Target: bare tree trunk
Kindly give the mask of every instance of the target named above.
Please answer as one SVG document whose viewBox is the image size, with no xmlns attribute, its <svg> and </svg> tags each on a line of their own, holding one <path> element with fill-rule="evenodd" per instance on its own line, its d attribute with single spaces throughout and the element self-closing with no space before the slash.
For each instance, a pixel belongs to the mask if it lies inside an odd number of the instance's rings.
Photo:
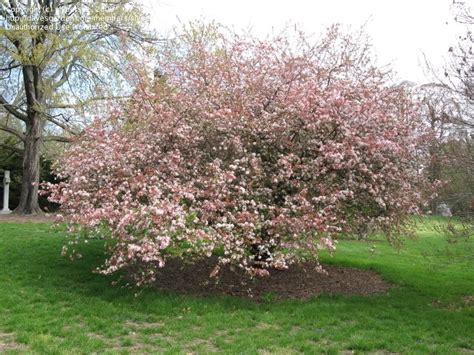
<svg viewBox="0 0 474 355">
<path fill-rule="evenodd" d="M 39 206 L 38 199 L 38 194 L 40 171 L 40 157 L 43 129 L 44 122 L 43 122 L 40 111 L 43 97 L 42 92 L 42 72 L 40 67 L 29 65 L 22 68 L 27 104 L 27 118 L 25 122 L 26 129 L 24 137 L 24 151 L 22 169 L 22 182 L 19 206 L 13 212 L 20 215 L 33 214 L 41 214 L 43 213 Z"/>
<path fill-rule="evenodd" d="M 40 119 L 37 117 L 26 124 L 25 143 L 22 170 L 22 180 L 20 200 L 18 206 L 14 211 L 14 213 L 22 215 L 29 214 L 41 214 L 43 213 L 39 206 L 38 199 L 38 188 L 40 173 L 40 154 L 42 130 L 42 124 Z"/>
<path fill-rule="evenodd" d="M 439 155 L 440 155 L 439 149 L 435 150 L 432 146 L 430 149 L 430 154 L 429 177 L 429 182 L 433 183 L 438 180 L 440 180 L 440 163 L 439 159 L 440 159 Z M 431 200 L 430 204 L 430 208 L 433 215 L 438 214 L 438 207 L 440 202 L 438 197 L 436 197 Z"/>
</svg>

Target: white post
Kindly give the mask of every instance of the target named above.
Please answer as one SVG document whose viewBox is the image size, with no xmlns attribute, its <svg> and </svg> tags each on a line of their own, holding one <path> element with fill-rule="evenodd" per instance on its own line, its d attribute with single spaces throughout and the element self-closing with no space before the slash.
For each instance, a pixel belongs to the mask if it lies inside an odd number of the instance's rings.
<svg viewBox="0 0 474 355">
<path fill-rule="evenodd" d="M 3 188 L 4 186 L 3 198 L 3 208 L 0 212 L 0 214 L 8 214 L 12 212 L 9 208 L 9 194 L 10 176 L 10 171 L 6 170 L 4 171 Z"/>
</svg>

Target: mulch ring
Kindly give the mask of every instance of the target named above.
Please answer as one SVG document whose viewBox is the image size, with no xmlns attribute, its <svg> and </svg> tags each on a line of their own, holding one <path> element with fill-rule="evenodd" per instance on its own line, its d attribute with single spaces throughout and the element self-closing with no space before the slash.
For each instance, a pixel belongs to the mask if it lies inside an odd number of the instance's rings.
<svg viewBox="0 0 474 355">
<path fill-rule="evenodd" d="M 202 296 L 213 295 L 227 295 L 253 299 L 257 301 L 265 301 L 289 299 L 305 299 L 322 294 L 369 295 L 385 293 L 391 286 L 376 273 L 372 271 L 333 265 L 322 265 L 327 274 L 320 273 L 315 270 L 317 264 L 311 263 L 306 263 L 298 265 L 292 265 L 288 270 L 270 270 L 270 277 L 252 278 L 238 268 L 233 271 L 228 267 L 222 268 L 218 281 L 209 277 L 211 271 L 217 263 L 215 258 L 197 261 L 195 264 L 185 263 L 179 259 L 170 259 L 158 273 L 156 288 L 183 294 Z"/>
</svg>

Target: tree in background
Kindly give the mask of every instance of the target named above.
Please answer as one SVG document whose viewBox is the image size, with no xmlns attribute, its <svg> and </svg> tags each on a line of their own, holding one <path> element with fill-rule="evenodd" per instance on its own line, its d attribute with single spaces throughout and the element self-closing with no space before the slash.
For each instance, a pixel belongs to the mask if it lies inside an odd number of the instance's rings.
<svg viewBox="0 0 474 355">
<path fill-rule="evenodd" d="M 417 211 L 425 181 L 417 168 L 420 157 L 426 154 L 424 128 L 410 94 L 403 86 L 391 85 L 388 74 L 375 67 L 363 36 L 349 36 L 333 26 L 319 41 L 313 42 L 301 33 L 259 40 L 247 35 L 228 34 L 217 26 L 193 26 L 175 37 L 160 56 L 159 77 L 152 83 L 142 80 L 130 102 L 106 120 L 93 122 L 59 160 L 56 172 L 65 181 L 45 187 L 52 201 L 60 203 L 71 233 L 78 232 L 73 244 L 98 235 L 106 239 L 110 253 L 101 272 L 108 274 L 127 269 L 138 285 L 154 281 L 156 271 L 170 255 L 190 258 L 218 255 L 218 263 L 211 275 L 217 275 L 222 265 L 231 264 L 258 276 L 267 275 L 270 267 L 284 269 L 294 262 L 316 258 L 320 249 L 335 250 L 337 236 L 344 234 L 357 234 L 368 229 L 384 232 L 391 243 L 398 243 L 408 228 L 408 216 Z"/>
<path fill-rule="evenodd" d="M 40 158 L 43 144 L 50 141 L 67 142 L 80 129 L 80 122 L 74 119 L 80 116 L 87 118 L 85 110 L 93 102 L 114 98 L 130 91 L 130 83 L 123 84 L 127 68 L 127 53 L 138 53 L 151 39 L 143 29 L 143 13 L 133 1 L 125 0 L 110 1 L 68 0 L 35 0 L 25 1 L 11 0 L 0 2 L 0 130 L 9 134 L 16 140 L 13 146 L 15 151 L 21 150 L 23 156 L 21 192 L 19 203 L 14 213 L 23 214 L 42 213 L 38 203 L 38 186 L 40 175 Z M 2 142 L 2 148 L 9 149 L 13 145 Z"/>
<path fill-rule="evenodd" d="M 450 64 L 444 73 L 449 80 L 449 86 L 459 97 L 459 110 L 458 114 L 453 116 L 453 121 L 458 132 L 458 140 L 452 143 L 447 149 L 454 163 L 451 169 L 454 177 L 452 185 L 453 189 L 452 193 L 455 198 L 455 204 L 467 206 L 465 213 L 472 218 L 474 215 L 474 162 L 474 54 L 473 50 L 474 40 L 472 29 L 474 22 L 473 9 L 465 2 L 454 2 L 456 14 L 455 19 L 458 23 L 465 24 L 467 28 L 465 36 L 460 36 L 458 44 L 449 49 L 450 55 Z"/>
<path fill-rule="evenodd" d="M 432 201 L 431 210 L 436 213 L 438 204 L 442 202 L 448 204 L 456 215 L 472 215 L 474 211 L 474 184 L 472 178 L 474 174 L 474 63 L 472 26 L 474 22 L 472 11 L 465 2 L 453 2 L 453 9 L 456 22 L 466 25 L 466 33 L 458 37 L 458 42 L 448 49 L 447 63 L 441 75 L 436 75 L 436 68 L 429 67 L 436 79 L 434 83 L 420 87 L 417 94 L 422 98 L 424 118 L 435 134 L 430 149 L 431 160 L 426 172 L 431 180 L 437 179 L 445 182 L 444 187 L 440 190 L 437 198 Z"/>
<path fill-rule="evenodd" d="M 431 199 L 430 211 L 436 214 L 440 204 L 448 204 L 456 214 L 466 214 L 470 208 L 470 199 L 472 195 L 472 185 L 469 184 L 471 167 L 465 162 L 470 153 L 470 138 L 464 129 L 459 129 L 457 121 L 453 118 L 459 116 L 460 108 L 458 95 L 444 85 L 432 83 L 415 88 L 414 93 L 421 103 L 421 113 L 432 134 L 429 149 L 429 161 L 422 167 L 431 183 L 441 182 L 442 187 L 438 190 L 436 198 Z"/>
<path fill-rule="evenodd" d="M 459 104 L 459 111 L 452 119 L 453 123 L 457 124 L 459 128 L 468 130 L 472 133 L 474 129 L 474 54 L 473 50 L 474 39 L 472 31 L 472 27 L 474 24 L 474 17 L 472 14 L 472 10 L 466 2 L 453 1 L 453 8 L 456 22 L 467 26 L 466 33 L 458 37 L 458 43 L 449 48 L 449 54 L 448 63 L 444 72 L 444 78 L 440 81 L 458 95 Z"/>
</svg>

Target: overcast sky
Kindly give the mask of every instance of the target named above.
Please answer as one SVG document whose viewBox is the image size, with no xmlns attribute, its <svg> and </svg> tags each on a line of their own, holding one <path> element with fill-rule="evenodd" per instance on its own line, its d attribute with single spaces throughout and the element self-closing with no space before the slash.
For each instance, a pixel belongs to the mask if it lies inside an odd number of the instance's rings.
<svg viewBox="0 0 474 355">
<path fill-rule="evenodd" d="M 435 66 L 441 67 L 449 47 L 455 42 L 456 36 L 463 33 L 464 27 L 453 22 L 451 8 L 452 0 L 329 0 L 325 1 L 315 0 L 164 0 L 142 0 L 151 17 L 151 26 L 162 32 L 168 31 L 175 25 L 197 19 L 214 20 L 237 29 L 251 27 L 257 35 L 264 35 L 289 23 L 299 25 L 309 33 L 319 34 L 330 24 L 339 23 L 357 28 L 366 23 L 366 31 L 372 39 L 373 47 L 381 65 L 391 63 L 393 68 L 398 72 L 401 79 L 422 82 L 428 81 L 423 75 L 423 52 Z M 474 0 L 464 0 L 471 4 Z"/>
</svg>

